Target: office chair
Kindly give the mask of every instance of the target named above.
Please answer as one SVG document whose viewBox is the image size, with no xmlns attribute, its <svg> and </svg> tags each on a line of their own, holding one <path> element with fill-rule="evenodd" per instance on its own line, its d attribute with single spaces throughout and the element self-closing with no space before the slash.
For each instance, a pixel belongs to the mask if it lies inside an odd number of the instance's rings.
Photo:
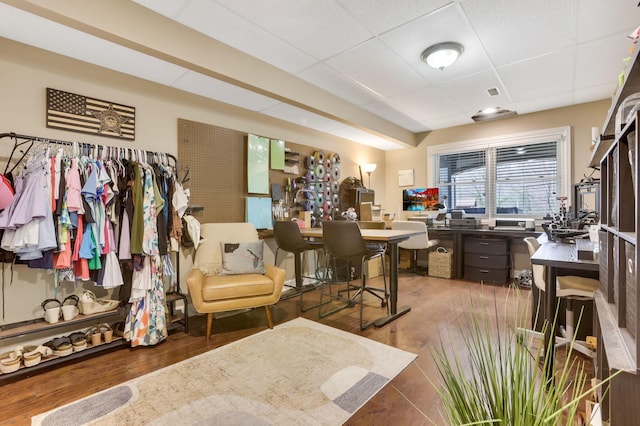
<svg viewBox="0 0 640 426">
<path fill-rule="evenodd" d="M 439 240 L 431 240 L 429 239 L 427 227 L 425 223 L 421 221 L 408 221 L 394 220 L 392 223 L 392 230 L 414 230 L 422 232 L 422 234 L 413 236 L 406 240 L 399 243 L 397 247 L 410 251 L 411 255 L 410 262 L 410 268 L 404 271 L 415 273 L 421 275 L 425 275 L 426 271 L 421 271 L 418 266 L 417 257 L 419 250 L 427 250 L 439 244 Z"/>
<path fill-rule="evenodd" d="M 294 268 L 296 288 L 296 292 L 288 296 L 280 297 L 283 299 L 300 295 L 300 308 L 302 313 L 319 306 L 318 304 L 305 308 L 303 299 L 303 295 L 305 291 L 303 284 L 305 278 L 314 280 L 312 284 L 317 284 L 321 282 L 321 278 L 317 277 L 319 273 L 317 257 L 316 255 L 316 277 L 303 276 L 302 259 L 303 255 L 309 251 L 324 250 L 324 246 L 322 241 L 313 241 L 307 240 L 302 236 L 298 224 L 294 221 L 274 221 L 274 236 L 277 246 L 275 257 L 275 264 L 278 265 L 278 254 L 280 250 L 292 253 L 294 258 Z"/>
<path fill-rule="evenodd" d="M 331 257 L 335 271 L 337 258 L 345 261 L 349 272 L 351 268 L 351 262 L 360 261 L 362 273 L 360 286 L 354 295 L 349 295 L 351 274 L 347 272 L 347 305 L 320 315 L 322 317 L 328 315 L 355 303 L 360 303 L 360 329 L 364 330 L 373 322 L 363 323 L 364 293 L 370 293 L 380 299 L 382 307 L 386 307 L 388 313 L 389 309 L 388 302 L 389 295 L 387 287 L 384 260 L 382 264 L 384 289 L 375 288 L 367 285 L 366 261 L 384 256 L 384 250 L 373 250 L 365 245 L 365 241 L 362 237 L 358 223 L 351 221 L 323 221 L 323 239 L 326 250 Z M 324 291 L 321 290 L 320 304 L 322 304 Z M 334 299 L 344 299 L 339 294 Z M 328 282 L 331 297 L 331 283 Z M 337 274 L 333 273 L 334 279 Z M 355 300 L 359 297 L 359 301 Z"/>
<path fill-rule="evenodd" d="M 578 351 L 590 357 L 594 357 L 594 352 L 586 346 L 586 342 L 579 340 L 574 340 L 575 329 L 574 316 L 571 304 L 571 300 L 593 300 L 595 291 L 599 286 L 599 281 L 591 278 L 576 276 L 558 276 L 556 282 L 556 294 L 557 298 L 563 298 L 567 301 L 565 315 L 565 326 L 560 328 L 561 336 L 555 336 L 555 348 L 573 344 L 573 349 Z M 546 290 L 545 275 L 545 267 L 541 265 L 532 264 L 533 278 L 534 285 L 539 289 L 543 295 Z M 524 239 L 528 249 L 529 255 L 532 256 L 541 245 L 535 237 L 528 237 Z M 544 338 L 544 334 L 533 330 L 525 329 L 521 329 L 521 331 L 533 337 L 540 338 Z"/>
<path fill-rule="evenodd" d="M 384 221 L 358 221 L 358 225 L 360 229 L 377 229 L 381 230 L 386 228 L 386 225 Z M 386 243 L 376 242 L 369 242 L 365 241 L 365 245 L 372 250 L 381 250 L 386 251 Z"/>
</svg>

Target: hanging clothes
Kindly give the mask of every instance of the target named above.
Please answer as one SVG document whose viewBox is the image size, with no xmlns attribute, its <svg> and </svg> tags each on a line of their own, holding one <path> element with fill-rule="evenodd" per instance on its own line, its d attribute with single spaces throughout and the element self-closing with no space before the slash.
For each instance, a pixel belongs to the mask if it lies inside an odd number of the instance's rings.
<svg viewBox="0 0 640 426">
<path fill-rule="evenodd" d="M 130 309 L 127 316 L 125 337 L 130 341 L 132 346 L 157 344 L 167 337 L 167 328 L 164 277 L 174 275 L 168 252 L 169 236 L 177 232 L 173 227 L 182 223 L 174 219 L 175 209 L 171 200 L 175 200 L 176 177 L 174 169 L 168 166 L 113 158 L 89 158 L 89 151 L 69 153 L 56 148 L 51 156 L 48 143 L 36 144 L 35 151 L 26 160 L 15 180 L 10 198 L 3 193 L 2 200 L 4 209 L 0 209 L 0 247 L 16 254 L 19 263 L 28 263 L 29 267 L 41 268 L 53 271 L 54 281 L 90 281 L 105 288 L 114 288 L 125 284 L 122 272 L 122 263 L 132 263 L 134 267 L 131 285 Z"/>
</svg>

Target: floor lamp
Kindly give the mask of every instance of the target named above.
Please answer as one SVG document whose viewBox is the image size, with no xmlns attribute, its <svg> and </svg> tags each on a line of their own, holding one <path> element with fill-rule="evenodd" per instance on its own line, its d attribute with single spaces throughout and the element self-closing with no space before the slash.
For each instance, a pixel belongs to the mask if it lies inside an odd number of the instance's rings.
<svg viewBox="0 0 640 426">
<path fill-rule="evenodd" d="M 371 184 L 370 180 L 372 172 L 376 171 L 377 165 L 377 164 L 372 163 L 370 164 L 365 164 L 358 166 L 360 167 L 361 175 L 363 170 L 365 172 L 368 174 L 368 188 L 371 189 Z"/>
</svg>

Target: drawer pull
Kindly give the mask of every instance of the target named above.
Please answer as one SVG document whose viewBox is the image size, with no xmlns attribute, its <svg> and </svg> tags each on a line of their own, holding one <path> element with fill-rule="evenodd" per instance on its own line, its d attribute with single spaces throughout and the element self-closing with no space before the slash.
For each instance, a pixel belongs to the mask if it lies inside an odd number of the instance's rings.
<svg viewBox="0 0 640 426">
<path fill-rule="evenodd" d="M 489 243 L 487 242 L 481 242 L 478 244 L 483 245 L 487 245 L 488 247 Z"/>
<path fill-rule="evenodd" d="M 488 273 L 491 271 L 487 270 L 480 269 L 479 272 L 484 273 Z"/>
<path fill-rule="evenodd" d="M 479 256 L 480 259 L 489 259 L 489 257 L 487 256 Z"/>
</svg>

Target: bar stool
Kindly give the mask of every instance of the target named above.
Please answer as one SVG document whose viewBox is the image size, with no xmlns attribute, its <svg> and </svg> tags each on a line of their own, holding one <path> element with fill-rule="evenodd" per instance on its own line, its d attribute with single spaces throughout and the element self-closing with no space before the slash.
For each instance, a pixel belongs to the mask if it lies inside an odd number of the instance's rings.
<svg viewBox="0 0 640 426">
<path fill-rule="evenodd" d="M 565 314 L 565 327 L 561 327 L 561 336 L 555 336 L 555 348 L 567 345 L 572 345 L 574 349 L 590 357 L 594 357 L 594 352 L 588 347 L 584 341 L 578 340 L 574 340 L 575 327 L 573 310 L 571 304 L 571 300 L 593 300 L 595 291 L 599 288 L 599 281 L 591 278 L 576 276 L 558 276 L 556 282 L 557 289 L 556 292 L 557 298 L 564 298 L 567 302 Z M 543 294 L 546 290 L 545 275 L 545 269 L 543 265 L 532 264 L 533 278 L 533 283 Z M 540 245 L 537 239 L 533 237 L 528 237 L 524 239 L 527 246 L 530 257 L 536 252 Z M 527 329 L 521 329 L 520 331 L 537 338 L 544 338 L 543 333 Z"/>
<path fill-rule="evenodd" d="M 294 258 L 294 265 L 296 288 L 296 292 L 285 298 L 292 297 L 300 295 L 300 308 L 302 313 L 319 306 L 319 304 L 305 308 L 303 300 L 303 295 L 305 291 L 312 290 L 316 286 L 310 286 L 305 289 L 303 285 L 304 278 L 315 280 L 314 285 L 322 281 L 318 274 L 318 263 L 316 257 L 316 276 L 312 277 L 303 275 L 302 260 L 303 254 L 309 251 L 324 250 L 324 246 L 322 241 L 311 241 L 307 240 L 302 236 L 298 224 L 294 221 L 276 221 L 274 224 L 274 235 L 277 246 L 275 258 L 275 264 L 278 265 L 278 254 L 280 250 L 292 253 Z"/>
<path fill-rule="evenodd" d="M 422 232 L 420 235 L 413 236 L 406 240 L 399 243 L 398 248 L 407 250 L 411 252 L 410 268 L 406 271 L 421 275 L 425 275 L 419 269 L 417 263 L 417 255 L 419 250 L 427 250 L 439 244 L 439 240 L 431 240 L 429 239 L 427 227 L 425 223 L 421 221 L 408 221 L 394 220 L 392 223 L 392 230 L 414 230 Z"/>
<path fill-rule="evenodd" d="M 355 261 L 360 262 L 362 270 L 360 287 L 353 296 L 349 296 L 350 282 L 350 274 L 347 275 L 347 306 L 352 306 L 355 302 L 360 304 L 360 329 L 364 331 L 373 322 L 363 323 L 364 293 L 371 293 L 381 300 L 381 306 L 386 308 L 388 314 L 389 310 L 388 301 L 389 295 L 387 287 L 384 262 L 382 262 L 384 289 L 376 288 L 367 285 L 366 262 L 384 255 L 384 250 L 373 250 L 365 245 L 357 222 L 349 221 L 323 221 L 323 239 L 326 251 L 330 254 L 335 267 L 336 259 L 346 260 L 348 266 Z M 328 315 L 346 307 L 344 306 L 324 314 L 320 311 L 321 317 Z M 324 291 L 322 287 L 320 303 L 322 304 Z M 339 294 L 334 298 L 344 300 Z M 331 283 L 327 283 L 330 289 Z M 355 300 L 359 295 L 359 301 Z"/>
</svg>

